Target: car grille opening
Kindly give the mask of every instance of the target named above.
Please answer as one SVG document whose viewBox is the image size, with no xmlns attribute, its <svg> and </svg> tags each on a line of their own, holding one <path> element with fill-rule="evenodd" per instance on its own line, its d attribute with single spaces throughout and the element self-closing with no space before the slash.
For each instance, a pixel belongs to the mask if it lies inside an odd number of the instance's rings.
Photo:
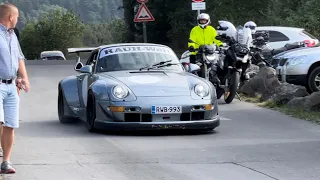
<svg viewBox="0 0 320 180">
<path fill-rule="evenodd" d="M 140 113 L 126 113 L 124 119 L 125 117 L 125 122 L 140 122 Z"/>
<path fill-rule="evenodd" d="M 125 122 L 152 122 L 152 114 L 142 114 L 142 115 L 139 113 L 125 113 L 124 118 Z M 180 116 L 180 121 L 184 121 L 199 120 L 203 120 L 205 116 L 205 113 L 203 112 L 194 112 L 190 113 L 182 113 Z M 170 118 L 162 118 L 165 120 L 170 120 Z M 179 120 L 178 118 L 177 120 Z"/>
<path fill-rule="evenodd" d="M 180 121 L 190 121 L 190 117 L 192 117 L 190 115 L 192 114 L 189 113 L 182 113 L 180 117 Z"/>
<path fill-rule="evenodd" d="M 152 115 L 150 114 L 142 114 L 142 117 L 141 122 L 152 122 Z"/>
<path fill-rule="evenodd" d="M 191 117 L 192 120 L 203 120 L 204 118 L 204 112 L 192 112 Z"/>
</svg>

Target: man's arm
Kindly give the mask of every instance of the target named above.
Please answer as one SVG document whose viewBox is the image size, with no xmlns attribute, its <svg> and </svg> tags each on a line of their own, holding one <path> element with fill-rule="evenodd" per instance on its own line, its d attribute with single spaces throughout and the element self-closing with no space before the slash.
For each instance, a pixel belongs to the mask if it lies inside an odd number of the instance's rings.
<svg viewBox="0 0 320 180">
<path fill-rule="evenodd" d="M 196 41 L 196 37 L 195 28 L 193 28 L 190 33 L 189 38 L 190 39 L 193 41 Z M 194 43 L 188 42 L 188 48 L 192 46 L 195 48 L 196 46 L 196 44 Z"/>
<path fill-rule="evenodd" d="M 17 76 L 21 78 L 22 80 L 22 84 L 25 85 L 25 91 L 28 92 L 29 90 L 29 85 L 30 87 L 28 77 L 25 65 L 25 57 L 21 49 L 20 43 L 18 41 L 17 45 L 18 43 L 19 55 L 19 60 Z"/>
<path fill-rule="evenodd" d="M 17 45 L 18 43 L 19 55 L 19 64 L 18 73 L 17 75 L 23 79 L 28 79 L 27 73 L 26 70 L 24 60 L 25 62 L 25 57 L 21 49 L 20 43 L 18 41 Z"/>
</svg>

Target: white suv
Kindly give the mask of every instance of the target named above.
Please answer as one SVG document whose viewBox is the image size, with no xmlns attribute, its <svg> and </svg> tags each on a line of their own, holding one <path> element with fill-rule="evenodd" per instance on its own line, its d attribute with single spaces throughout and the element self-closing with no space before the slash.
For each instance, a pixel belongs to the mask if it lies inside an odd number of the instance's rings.
<svg viewBox="0 0 320 180">
<path fill-rule="evenodd" d="M 315 37 L 302 28 L 291 27 L 275 26 L 257 26 L 256 28 L 257 32 L 260 31 L 268 31 L 269 33 L 269 41 L 267 44 L 271 49 L 275 49 L 283 47 L 288 43 L 301 42 L 303 41 L 307 43 L 307 46 L 311 47 L 319 43 L 319 40 Z"/>
</svg>

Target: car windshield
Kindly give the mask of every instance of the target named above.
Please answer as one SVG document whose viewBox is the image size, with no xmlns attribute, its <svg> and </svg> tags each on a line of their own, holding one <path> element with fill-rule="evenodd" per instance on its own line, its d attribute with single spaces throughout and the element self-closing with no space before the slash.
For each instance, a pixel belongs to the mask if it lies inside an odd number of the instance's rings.
<svg viewBox="0 0 320 180">
<path fill-rule="evenodd" d="M 113 47 L 102 49 L 99 58 L 97 62 L 96 72 L 122 71 L 127 70 L 140 70 L 140 68 L 162 62 L 163 61 L 170 61 L 171 59 L 171 64 L 178 64 L 164 67 L 160 67 L 159 69 L 164 70 L 179 71 L 183 71 L 183 68 L 178 59 L 176 55 L 171 49 L 167 47 L 146 45 L 142 46 L 139 46 L 121 46 Z"/>
</svg>

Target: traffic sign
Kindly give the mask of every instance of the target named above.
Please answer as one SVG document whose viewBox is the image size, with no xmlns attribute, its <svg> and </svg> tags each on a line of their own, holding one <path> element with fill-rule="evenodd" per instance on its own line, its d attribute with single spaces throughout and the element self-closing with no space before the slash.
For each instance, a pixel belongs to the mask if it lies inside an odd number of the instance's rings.
<svg viewBox="0 0 320 180">
<path fill-rule="evenodd" d="M 143 22 L 154 21 L 155 19 L 147 7 L 143 2 L 140 6 L 140 7 L 135 17 L 134 22 Z"/>
<path fill-rule="evenodd" d="M 192 2 L 192 10 L 206 10 L 206 2 Z"/>
<path fill-rule="evenodd" d="M 147 0 L 136 0 L 140 3 L 147 3 L 149 1 Z"/>
</svg>

